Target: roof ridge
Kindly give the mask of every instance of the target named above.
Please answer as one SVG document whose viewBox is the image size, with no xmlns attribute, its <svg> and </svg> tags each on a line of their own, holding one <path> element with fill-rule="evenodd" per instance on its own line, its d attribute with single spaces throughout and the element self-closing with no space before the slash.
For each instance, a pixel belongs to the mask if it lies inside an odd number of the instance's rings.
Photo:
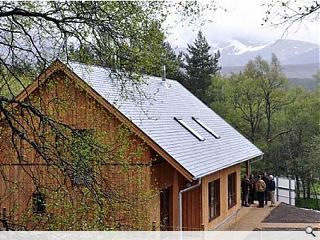
<svg viewBox="0 0 320 240">
<path fill-rule="evenodd" d="M 112 69 L 111 68 L 98 65 L 93 64 L 89 64 L 76 61 L 72 61 L 64 62 L 60 60 L 61 62 L 69 67 L 70 66 L 72 70 L 72 64 L 75 64 L 80 65 L 85 67 L 89 67 L 100 68 L 102 70 L 109 71 L 107 70 L 112 71 Z M 145 77 L 150 80 L 155 80 L 163 82 L 163 80 L 162 77 L 152 75 L 144 74 L 141 76 Z M 164 82 L 169 81 L 167 82 L 172 82 L 180 84 L 182 87 L 183 85 L 178 81 L 170 78 L 166 78 L 166 80 Z"/>
</svg>

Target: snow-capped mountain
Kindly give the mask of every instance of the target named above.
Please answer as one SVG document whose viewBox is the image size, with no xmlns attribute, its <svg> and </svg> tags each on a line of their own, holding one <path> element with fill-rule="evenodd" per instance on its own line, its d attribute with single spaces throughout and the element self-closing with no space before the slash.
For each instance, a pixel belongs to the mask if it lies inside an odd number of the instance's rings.
<svg viewBox="0 0 320 240">
<path fill-rule="evenodd" d="M 263 42 L 247 40 L 238 38 L 223 42 L 209 42 L 211 49 L 212 53 L 220 51 L 221 55 L 219 62 L 222 67 L 229 66 L 243 66 L 247 64 L 249 60 L 254 59 L 257 55 L 261 55 L 263 59 L 270 60 L 271 58 L 271 54 L 275 53 L 280 60 L 281 64 L 286 65 L 299 64 L 319 64 L 320 60 L 320 45 L 312 43 L 302 41 L 294 40 L 279 40 L 272 42 Z M 186 53 L 188 48 L 182 47 L 176 49 L 176 53 L 177 52 L 181 51 Z"/>
<path fill-rule="evenodd" d="M 221 73 L 229 75 L 232 72 L 236 73 L 242 71 L 245 65 L 248 61 L 254 59 L 258 54 L 267 60 L 271 60 L 272 53 L 275 53 L 279 59 L 282 66 L 284 74 L 288 77 L 289 83 L 293 85 L 299 85 L 311 90 L 316 88 L 318 83 L 313 76 L 320 68 L 319 50 L 320 51 L 319 45 L 302 41 L 290 40 L 280 40 L 270 43 L 248 42 L 249 41 L 232 40 L 223 47 L 213 49 L 213 51 L 221 50 L 221 57 L 219 62 L 222 67 Z"/>
<path fill-rule="evenodd" d="M 222 66 L 221 74 L 229 74 L 233 72 L 236 73 L 242 71 L 244 66 L 251 60 L 252 60 L 258 55 L 262 56 L 262 58 L 270 61 L 273 52 L 278 57 L 283 68 L 284 73 L 292 83 L 304 86 L 309 89 L 314 89 L 318 83 L 314 80 L 313 76 L 320 67 L 320 45 L 303 41 L 291 40 L 279 40 L 272 42 L 261 42 L 242 39 L 238 38 L 223 42 L 209 42 L 212 53 L 220 51 L 221 56 L 219 60 L 219 65 Z M 181 51 L 187 54 L 187 48 L 176 48 L 177 52 Z"/>
<path fill-rule="evenodd" d="M 218 45 L 218 48 L 212 48 L 213 52 L 220 50 L 221 55 L 220 62 L 221 66 L 243 66 L 250 60 L 254 58 L 258 55 L 261 55 L 264 59 L 271 60 L 271 54 L 275 53 L 280 60 L 281 64 L 285 65 L 296 64 L 302 64 L 319 63 L 319 45 L 302 41 L 292 40 L 278 40 L 274 42 L 266 43 L 259 42 L 245 41 L 237 39 L 233 39 L 225 43 Z"/>
<path fill-rule="evenodd" d="M 213 50 L 220 50 L 221 53 L 225 53 L 223 55 L 231 56 L 232 55 L 240 55 L 248 52 L 252 52 L 257 51 L 266 47 L 271 43 L 262 43 L 250 41 L 241 41 L 237 39 L 233 39 L 225 43 L 222 43 L 219 47 L 219 44 L 217 48 L 213 48 Z"/>
</svg>

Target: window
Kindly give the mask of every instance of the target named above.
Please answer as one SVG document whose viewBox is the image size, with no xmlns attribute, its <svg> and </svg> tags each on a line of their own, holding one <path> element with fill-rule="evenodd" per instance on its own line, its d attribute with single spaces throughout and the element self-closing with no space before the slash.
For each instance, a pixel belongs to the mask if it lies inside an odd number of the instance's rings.
<svg viewBox="0 0 320 240">
<path fill-rule="evenodd" d="M 198 133 L 194 130 L 181 119 L 179 119 L 175 117 L 174 116 L 174 120 L 175 120 L 186 129 L 199 140 L 202 141 L 206 140 L 204 139 L 206 138 L 204 138 Z"/>
<path fill-rule="evenodd" d="M 208 183 L 209 207 L 209 222 L 220 215 L 220 179 Z"/>
<path fill-rule="evenodd" d="M 73 137 L 77 137 L 84 138 L 93 137 L 93 133 L 94 134 L 92 129 L 74 129 L 73 135 L 75 136 Z"/>
<path fill-rule="evenodd" d="M 41 214 L 45 212 L 46 207 L 45 200 L 45 195 L 43 193 L 39 192 L 35 192 L 35 194 L 34 192 L 32 196 L 33 204 L 33 212 L 37 214 Z"/>
<path fill-rule="evenodd" d="M 208 132 L 217 139 L 221 138 L 219 135 L 206 125 L 201 121 L 200 122 L 199 118 L 192 117 L 192 119 L 196 122 Z"/>
<path fill-rule="evenodd" d="M 233 173 L 228 175 L 228 207 L 229 209 L 236 205 L 236 172 Z"/>
<path fill-rule="evenodd" d="M 151 157 L 152 165 L 160 164 L 161 163 L 165 162 L 165 161 L 156 151 L 152 150 L 151 151 Z"/>
</svg>

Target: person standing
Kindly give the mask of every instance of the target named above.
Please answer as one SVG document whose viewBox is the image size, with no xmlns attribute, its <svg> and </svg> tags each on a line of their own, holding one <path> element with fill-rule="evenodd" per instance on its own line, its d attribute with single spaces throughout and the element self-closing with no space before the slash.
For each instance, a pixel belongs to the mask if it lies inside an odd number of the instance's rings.
<svg viewBox="0 0 320 240">
<path fill-rule="evenodd" d="M 273 175 L 269 175 L 269 191 L 271 203 L 271 207 L 274 207 L 276 203 L 275 198 L 275 183 Z"/>
<path fill-rule="evenodd" d="M 247 207 L 251 206 L 249 204 L 249 198 L 250 186 L 250 182 L 247 175 L 246 175 L 242 181 L 241 184 L 243 196 L 242 203 L 243 206 Z"/>
<path fill-rule="evenodd" d="M 264 193 L 264 199 L 266 207 L 268 205 L 269 191 L 269 176 L 265 173 L 263 177 L 262 176 L 262 180 L 265 182 L 266 186 L 266 189 Z"/>
<path fill-rule="evenodd" d="M 264 197 L 266 189 L 266 185 L 264 181 L 262 179 L 260 174 L 256 183 L 256 191 L 258 195 L 259 207 L 259 208 L 263 208 L 264 206 Z"/>
<path fill-rule="evenodd" d="M 249 178 L 250 183 L 250 187 L 249 200 L 249 204 L 254 204 L 255 186 L 255 181 L 254 176 L 252 173 Z"/>
</svg>

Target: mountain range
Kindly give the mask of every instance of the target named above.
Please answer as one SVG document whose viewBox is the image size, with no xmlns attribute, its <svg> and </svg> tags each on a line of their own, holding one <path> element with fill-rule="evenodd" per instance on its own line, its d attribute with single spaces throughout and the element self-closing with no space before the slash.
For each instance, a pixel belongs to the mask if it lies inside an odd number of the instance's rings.
<svg viewBox="0 0 320 240">
<path fill-rule="evenodd" d="M 316 63 L 320 63 L 319 57 L 320 45 L 312 43 L 302 41 L 292 40 L 279 40 L 268 43 L 264 43 L 234 39 L 230 41 L 221 45 L 216 45 L 211 49 L 215 51 L 219 50 L 221 54 L 220 62 L 221 66 L 243 66 L 250 60 L 259 55 L 263 58 L 267 60 L 271 60 L 271 54 L 275 53 L 279 59 L 282 65 L 309 64 Z"/>
<path fill-rule="evenodd" d="M 219 60 L 219 63 L 222 68 L 221 72 L 227 75 L 233 72 L 236 73 L 240 72 L 247 63 L 259 55 L 264 59 L 270 61 L 273 52 L 278 57 L 285 73 L 291 83 L 301 85 L 309 89 L 313 89 L 317 84 L 313 76 L 320 67 L 320 45 L 308 42 L 295 40 L 284 39 L 271 42 L 262 42 L 236 38 L 224 42 L 210 43 L 212 53 L 220 51 L 221 56 Z M 176 51 L 187 52 L 187 48 L 177 48 Z"/>
</svg>

